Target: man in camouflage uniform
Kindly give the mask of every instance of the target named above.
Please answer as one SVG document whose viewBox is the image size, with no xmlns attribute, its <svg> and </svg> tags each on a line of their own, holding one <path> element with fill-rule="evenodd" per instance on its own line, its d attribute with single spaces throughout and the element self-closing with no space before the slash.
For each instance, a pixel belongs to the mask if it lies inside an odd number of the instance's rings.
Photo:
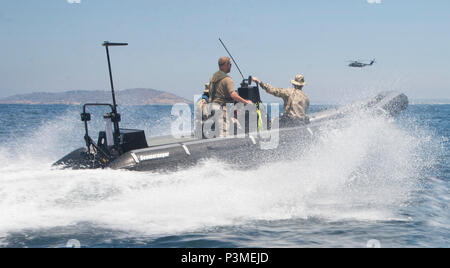
<svg viewBox="0 0 450 268">
<path fill-rule="evenodd" d="M 267 83 L 263 83 L 256 77 L 252 78 L 253 81 L 257 83 L 268 93 L 275 96 L 282 98 L 284 102 L 284 113 L 280 119 L 280 127 L 290 127 L 309 123 L 309 119 L 306 115 L 308 111 L 310 102 L 308 96 L 304 93 L 303 88 L 306 85 L 305 80 L 303 75 L 298 74 L 291 82 L 294 88 L 288 88 L 284 89 L 280 88 L 276 88 Z"/>
<path fill-rule="evenodd" d="M 250 104 L 253 102 L 244 99 L 238 95 L 234 88 L 234 83 L 232 79 L 228 74 L 231 70 L 231 59 L 227 57 L 221 57 L 218 62 L 219 70 L 211 77 L 210 82 L 210 94 L 209 103 L 215 104 L 216 106 L 219 105 L 223 112 L 223 116 L 218 120 L 222 121 L 218 123 L 222 125 L 222 131 L 221 136 L 225 136 L 228 131 L 227 114 L 227 103 L 231 103 L 238 102 L 246 104 Z"/>
</svg>

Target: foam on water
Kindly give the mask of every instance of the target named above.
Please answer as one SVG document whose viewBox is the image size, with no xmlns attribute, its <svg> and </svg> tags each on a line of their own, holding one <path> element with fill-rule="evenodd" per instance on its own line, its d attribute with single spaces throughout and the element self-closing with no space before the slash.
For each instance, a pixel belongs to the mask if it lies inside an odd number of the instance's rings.
<svg viewBox="0 0 450 268">
<path fill-rule="evenodd" d="M 411 200 L 411 193 L 420 189 L 421 174 L 432 162 L 428 149 L 431 138 L 425 132 L 406 129 L 385 118 L 362 113 L 342 121 L 340 125 L 324 126 L 323 133 L 305 153 L 295 161 L 273 163 L 250 171 L 242 171 L 212 159 L 206 161 L 192 168 L 168 174 L 106 170 L 59 170 L 51 167 L 51 163 L 67 152 L 81 146 L 80 141 L 68 141 L 60 137 L 72 137 L 80 126 L 72 123 L 73 114 L 64 116 L 44 125 L 29 137 L 19 138 L 15 144 L 23 144 L 20 148 L 2 144 L 0 150 L 0 160 L 3 164 L 0 168 L 0 234 L 29 229 L 49 228 L 87 222 L 104 227 L 149 235 L 191 231 L 209 227 L 244 224 L 256 220 L 278 220 L 315 217 L 328 221 L 346 220 L 371 221 L 405 218 L 400 212 Z"/>
</svg>

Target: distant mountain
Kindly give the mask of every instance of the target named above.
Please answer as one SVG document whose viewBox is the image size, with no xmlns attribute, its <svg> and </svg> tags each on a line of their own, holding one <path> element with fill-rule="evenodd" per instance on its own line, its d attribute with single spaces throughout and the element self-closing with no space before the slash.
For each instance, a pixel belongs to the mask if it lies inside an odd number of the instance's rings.
<svg viewBox="0 0 450 268">
<path fill-rule="evenodd" d="M 70 91 L 55 93 L 41 92 L 11 96 L 0 100 L 0 104 L 59 104 L 78 105 L 86 103 L 111 103 L 112 101 L 111 91 L 79 91 Z M 151 89 L 137 88 L 139 89 L 131 89 L 116 91 L 116 100 L 119 105 L 169 105 L 177 103 L 192 103 L 191 101 L 167 92 Z"/>
<path fill-rule="evenodd" d="M 409 102 L 413 105 L 433 105 L 446 104 L 450 104 L 450 99 L 413 99 Z"/>
</svg>

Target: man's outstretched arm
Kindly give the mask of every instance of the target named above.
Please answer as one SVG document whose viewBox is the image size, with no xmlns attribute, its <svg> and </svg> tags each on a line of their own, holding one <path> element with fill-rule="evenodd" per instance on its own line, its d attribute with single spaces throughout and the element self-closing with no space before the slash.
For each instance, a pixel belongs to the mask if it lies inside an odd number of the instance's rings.
<svg viewBox="0 0 450 268">
<path fill-rule="evenodd" d="M 252 81 L 257 83 L 258 84 L 268 93 L 277 97 L 285 98 L 287 93 L 286 93 L 284 89 L 278 88 L 276 88 L 267 83 L 262 83 L 258 78 L 254 77 L 252 77 Z"/>
</svg>

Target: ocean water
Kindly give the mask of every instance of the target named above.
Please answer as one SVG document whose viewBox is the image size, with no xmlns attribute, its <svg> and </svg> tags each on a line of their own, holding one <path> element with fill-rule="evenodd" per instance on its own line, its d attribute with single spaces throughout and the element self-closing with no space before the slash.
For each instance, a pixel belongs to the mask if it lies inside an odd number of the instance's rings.
<svg viewBox="0 0 450 268">
<path fill-rule="evenodd" d="M 347 117 L 342 125 L 327 126 L 311 147 L 296 160 L 272 163 L 250 171 L 237 170 L 213 159 L 206 160 L 194 167 L 170 173 L 138 172 L 106 170 L 60 170 L 50 165 L 72 150 L 83 146 L 83 125 L 79 118 L 81 107 L 61 105 L 0 105 L 0 247 L 64 247 L 69 244 L 85 247 L 365 247 L 374 241 L 382 247 L 450 247 L 450 215 L 448 206 L 450 183 L 450 105 L 412 105 L 396 120 L 360 113 Z M 142 107 L 120 107 L 124 127 L 145 129 L 147 137 L 170 134 L 170 106 L 146 106 Z M 104 127 L 101 120 L 93 120 L 92 134 Z M 313 106 L 312 110 L 322 110 L 325 106 Z"/>
</svg>

